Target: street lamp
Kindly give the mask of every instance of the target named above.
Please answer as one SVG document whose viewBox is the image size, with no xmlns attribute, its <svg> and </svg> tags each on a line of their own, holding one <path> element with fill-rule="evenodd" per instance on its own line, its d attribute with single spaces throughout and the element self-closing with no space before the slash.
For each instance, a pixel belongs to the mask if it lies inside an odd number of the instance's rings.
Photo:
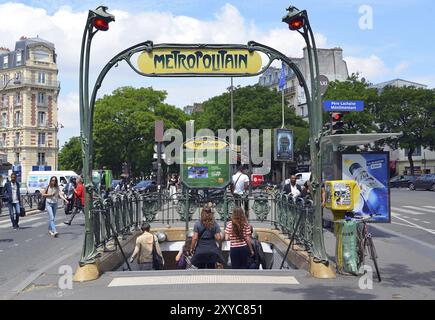
<svg viewBox="0 0 435 320">
<path fill-rule="evenodd" d="M 313 246 L 313 262 L 311 265 L 311 272 L 314 276 L 322 278 L 330 278 L 336 276 L 330 267 L 324 244 L 322 220 L 321 195 L 321 155 L 320 144 L 322 136 L 322 111 L 319 76 L 320 76 L 317 52 L 313 31 L 312 31 L 306 10 L 300 10 L 293 6 L 287 8 L 288 14 L 282 18 L 282 21 L 287 24 L 290 30 L 296 31 L 302 35 L 306 43 L 308 54 L 310 72 L 311 88 L 311 99 L 309 99 L 308 107 L 310 130 L 310 148 L 312 181 L 312 186 L 314 205 Z"/>
<path fill-rule="evenodd" d="M 81 139 L 83 166 L 83 175 L 85 187 L 85 205 L 84 209 L 85 217 L 85 232 L 84 243 L 78 268 L 74 277 L 74 281 L 85 281 L 97 279 L 99 275 L 99 271 L 97 265 L 97 260 L 98 254 L 96 250 L 93 231 L 93 217 L 91 214 L 93 194 L 94 188 L 92 182 L 93 154 L 92 156 L 93 145 L 92 128 L 93 126 L 92 107 L 89 102 L 89 72 L 91 43 L 94 35 L 99 31 L 108 31 L 110 22 L 115 21 L 115 17 L 107 12 L 108 7 L 100 6 L 93 10 L 89 10 L 86 24 L 84 30 L 82 41 L 80 59 L 79 92 Z"/>
</svg>

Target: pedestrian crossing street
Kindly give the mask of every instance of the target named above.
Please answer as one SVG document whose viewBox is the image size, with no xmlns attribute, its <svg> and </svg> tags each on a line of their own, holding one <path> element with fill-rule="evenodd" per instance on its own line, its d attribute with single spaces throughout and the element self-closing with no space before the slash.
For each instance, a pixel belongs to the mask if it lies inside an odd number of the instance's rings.
<svg viewBox="0 0 435 320">
<path fill-rule="evenodd" d="M 45 213 L 38 213 L 40 214 L 20 218 L 19 225 L 20 227 L 33 228 L 44 226 L 44 225 L 48 227 L 48 215 Z M 67 216 L 62 212 L 58 211 L 55 219 L 56 227 L 67 226 L 62 222 L 70 218 L 70 216 Z M 11 222 L 9 216 L 4 216 L 0 218 L 0 231 L 7 229 L 12 229 Z M 73 224 L 83 223 L 85 217 L 81 214 L 77 214 L 73 221 Z"/>
</svg>

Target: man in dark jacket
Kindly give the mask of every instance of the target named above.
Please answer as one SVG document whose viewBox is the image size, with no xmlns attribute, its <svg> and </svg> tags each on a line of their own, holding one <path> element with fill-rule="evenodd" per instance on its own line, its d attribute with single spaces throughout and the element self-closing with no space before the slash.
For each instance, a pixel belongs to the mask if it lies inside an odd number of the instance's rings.
<svg viewBox="0 0 435 320">
<path fill-rule="evenodd" d="M 248 257 L 248 268 L 251 269 L 259 269 L 261 264 L 263 270 L 267 268 L 266 266 L 266 262 L 264 252 L 261 243 L 254 236 L 253 229 L 252 225 L 250 226 L 251 230 L 251 241 L 254 252 L 254 255 Z"/>
<path fill-rule="evenodd" d="M 8 205 L 10 217 L 12 225 L 15 230 L 19 229 L 19 224 L 18 226 L 19 221 L 21 204 L 20 189 L 20 184 L 16 180 L 16 174 L 12 173 L 11 177 L 11 181 L 8 181 L 5 185 L 3 191 L 4 198 Z M 15 214 L 14 212 L 15 209 Z"/>
<path fill-rule="evenodd" d="M 301 195 L 302 190 L 300 186 L 296 183 L 296 176 L 294 175 L 293 174 L 290 178 L 290 183 L 285 185 L 284 189 L 284 193 L 287 194 L 291 194 L 293 197 L 295 199 Z"/>
</svg>

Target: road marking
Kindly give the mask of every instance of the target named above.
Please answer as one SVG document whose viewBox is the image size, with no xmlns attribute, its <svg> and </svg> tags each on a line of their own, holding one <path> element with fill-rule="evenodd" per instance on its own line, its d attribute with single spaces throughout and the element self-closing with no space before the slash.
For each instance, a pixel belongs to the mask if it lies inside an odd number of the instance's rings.
<svg viewBox="0 0 435 320">
<path fill-rule="evenodd" d="M 44 217 L 34 217 L 36 218 L 31 218 L 24 220 L 25 219 L 21 219 L 19 223 L 20 225 L 23 224 L 33 221 L 42 219 Z M 10 227 L 10 225 L 5 225 L 3 226 L 4 225 L 0 226 L 0 228 L 5 229 Z M 10 220 L 9 223 L 11 223 Z"/>
<path fill-rule="evenodd" d="M 414 211 L 401 208 L 393 207 L 391 207 L 392 210 L 401 212 L 413 215 L 424 215 L 425 213 L 418 212 Z"/>
<path fill-rule="evenodd" d="M 426 208 L 435 209 L 435 206 L 422 206 Z"/>
<path fill-rule="evenodd" d="M 114 278 L 108 286 L 109 287 L 134 286 L 161 285 L 179 285 L 188 284 L 192 285 L 201 284 L 279 284 L 283 285 L 284 284 L 290 285 L 301 284 L 292 276 L 260 276 L 226 275 L 181 275 L 179 276 L 158 276 L 136 277 L 126 277 Z"/>
<path fill-rule="evenodd" d="M 413 209 L 421 211 L 435 214 L 435 211 L 433 210 L 423 208 L 419 207 L 409 206 L 403 206 L 401 207 Z"/>
<path fill-rule="evenodd" d="M 421 221 L 426 224 L 431 224 L 431 222 L 425 221 Z"/>
<path fill-rule="evenodd" d="M 41 222 L 33 224 L 29 227 L 34 228 L 44 225 L 45 225 L 48 223 L 44 221 L 45 222 Z"/>
<path fill-rule="evenodd" d="M 417 228 L 427 232 L 431 234 L 435 235 L 435 231 L 430 229 L 427 229 L 414 223 L 407 220 L 403 218 L 397 217 L 395 217 L 395 218 L 406 222 L 411 225 L 416 227 Z"/>
<path fill-rule="evenodd" d="M 31 238 L 26 240 L 25 241 L 25 242 L 29 242 L 33 240 Z"/>
<path fill-rule="evenodd" d="M 42 234 L 38 235 L 38 237 L 42 237 L 46 235 L 45 234 Z"/>
<path fill-rule="evenodd" d="M 392 221 L 392 225 L 393 224 L 401 226 L 404 226 L 410 228 L 418 229 L 417 227 L 409 225 L 410 224 L 405 224 Z"/>
</svg>

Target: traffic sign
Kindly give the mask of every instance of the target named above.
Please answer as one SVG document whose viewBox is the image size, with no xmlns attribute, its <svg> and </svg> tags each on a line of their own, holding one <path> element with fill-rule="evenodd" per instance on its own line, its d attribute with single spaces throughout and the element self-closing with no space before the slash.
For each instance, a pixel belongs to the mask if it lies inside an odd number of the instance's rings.
<svg viewBox="0 0 435 320">
<path fill-rule="evenodd" d="M 255 187 L 256 187 L 264 183 L 264 175 L 252 174 L 251 176 L 252 186 Z"/>
<path fill-rule="evenodd" d="M 327 111 L 345 112 L 356 111 L 364 111 L 364 101 L 349 101 L 341 100 L 333 101 L 327 100 L 325 101 L 324 102 L 324 110 Z"/>
<path fill-rule="evenodd" d="M 328 88 L 329 84 L 329 80 L 325 75 L 321 75 L 319 76 L 320 88 L 320 92 L 322 96 L 325 94 Z"/>
</svg>

